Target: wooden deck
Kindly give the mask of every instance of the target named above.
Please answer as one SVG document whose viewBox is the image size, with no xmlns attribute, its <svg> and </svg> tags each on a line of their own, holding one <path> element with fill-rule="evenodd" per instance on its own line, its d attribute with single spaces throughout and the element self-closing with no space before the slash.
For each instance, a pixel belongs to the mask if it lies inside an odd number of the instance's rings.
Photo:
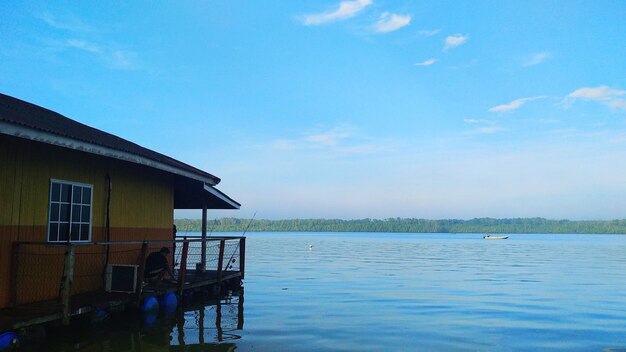
<svg viewBox="0 0 626 352">
<path fill-rule="evenodd" d="M 35 325 L 58 321 L 63 318 L 63 306 L 58 299 L 47 301 L 37 302 L 0 310 L 0 332 L 19 329 Z M 98 291 L 73 295 L 71 299 L 71 308 L 70 313 L 72 317 L 95 313 L 101 310 L 113 311 L 126 309 L 130 307 L 136 307 L 137 297 L 136 293 L 122 293 Z M 185 274 L 185 280 L 182 291 L 208 289 L 216 284 L 234 279 L 241 279 L 243 274 L 239 271 L 223 271 L 220 278 L 217 271 L 197 272 L 189 269 Z M 145 285 L 142 290 L 141 299 L 150 296 L 159 296 L 171 292 L 176 292 L 180 289 L 177 283 L 160 282 L 162 283 Z"/>
</svg>

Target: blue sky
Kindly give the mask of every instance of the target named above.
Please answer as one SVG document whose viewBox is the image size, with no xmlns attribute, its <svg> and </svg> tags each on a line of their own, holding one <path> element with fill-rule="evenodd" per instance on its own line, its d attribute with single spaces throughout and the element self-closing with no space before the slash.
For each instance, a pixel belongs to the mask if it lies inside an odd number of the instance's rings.
<svg viewBox="0 0 626 352">
<path fill-rule="evenodd" d="M 580 219 L 626 219 L 626 3 L 622 1 L 319 1 L 251 1 L 117 2 L 73 1 L 52 3 L 4 1 L 0 5 L 0 91 L 47 108 L 201 168 L 223 178 L 219 188 L 243 204 L 241 211 L 211 212 L 212 217 L 229 216 L 267 218 L 367 218 L 410 217 L 422 218 L 533 217 Z M 176 216 L 197 216 L 197 211 Z"/>
</svg>

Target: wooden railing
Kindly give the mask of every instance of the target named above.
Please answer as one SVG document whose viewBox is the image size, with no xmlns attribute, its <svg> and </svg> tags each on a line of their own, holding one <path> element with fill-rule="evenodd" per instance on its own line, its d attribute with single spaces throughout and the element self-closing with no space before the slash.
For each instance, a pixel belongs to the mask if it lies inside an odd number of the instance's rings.
<svg viewBox="0 0 626 352">
<path fill-rule="evenodd" d="M 197 238 L 184 238 L 173 240 L 75 243 L 13 242 L 11 275 L 9 291 L 12 306 L 54 299 L 58 299 L 63 307 L 64 317 L 68 318 L 72 295 L 81 293 L 104 290 L 106 266 L 115 264 L 138 266 L 136 288 L 137 299 L 141 299 L 141 291 L 145 261 L 148 254 L 163 247 L 172 248 L 170 261 L 178 280 L 178 293 L 184 291 L 186 274 L 192 271 L 215 271 L 220 281 L 224 272 L 237 273 L 239 278 L 243 279 L 245 268 L 245 237 L 211 237 L 204 240 Z"/>
</svg>

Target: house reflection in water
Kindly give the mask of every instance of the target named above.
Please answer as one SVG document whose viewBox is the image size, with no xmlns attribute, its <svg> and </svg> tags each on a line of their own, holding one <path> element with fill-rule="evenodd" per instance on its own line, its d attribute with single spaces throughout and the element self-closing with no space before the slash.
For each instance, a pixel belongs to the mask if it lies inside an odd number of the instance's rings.
<svg viewBox="0 0 626 352">
<path fill-rule="evenodd" d="M 84 324 L 84 328 L 62 329 L 48 332 L 45 338 L 28 341 L 19 349 L 23 351 L 43 351 L 74 352 L 101 351 L 105 352 L 120 351 L 129 352 L 192 351 L 215 352 L 237 351 L 236 341 L 240 339 L 244 324 L 244 303 L 243 288 L 237 292 L 231 293 L 219 300 L 194 301 L 180 307 L 171 314 L 143 315 L 137 312 L 122 312 L 107 318 L 102 323 Z"/>
<path fill-rule="evenodd" d="M 242 289 L 234 295 L 230 294 L 222 300 L 210 305 L 205 304 L 191 305 L 183 310 L 178 310 L 178 315 L 175 326 L 170 336 L 172 337 L 170 351 L 194 351 L 193 345 L 202 347 L 201 351 L 230 351 L 236 348 L 235 341 L 241 338 L 240 332 L 243 328 L 244 322 L 244 298 Z M 205 348 L 214 344 L 216 349 Z"/>
</svg>

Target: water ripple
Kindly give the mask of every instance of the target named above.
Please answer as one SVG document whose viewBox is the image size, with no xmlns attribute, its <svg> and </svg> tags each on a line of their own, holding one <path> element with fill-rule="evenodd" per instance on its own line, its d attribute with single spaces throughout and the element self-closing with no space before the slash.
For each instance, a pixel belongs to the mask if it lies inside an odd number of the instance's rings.
<svg viewBox="0 0 626 352">
<path fill-rule="evenodd" d="M 484 241 L 477 235 L 323 234 L 251 234 L 249 238 L 245 304 L 256 314 L 247 317 L 244 339 L 256 340 L 261 332 L 268 346 L 282 346 L 291 351 L 378 351 L 382 350 L 469 351 L 534 351 L 538 350 L 583 351 L 626 347 L 626 238 L 621 236 L 560 236 L 516 235 L 505 241 Z M 289 287 L 285 294 L 277 295 L 277 287 Z"/>
</svg>

